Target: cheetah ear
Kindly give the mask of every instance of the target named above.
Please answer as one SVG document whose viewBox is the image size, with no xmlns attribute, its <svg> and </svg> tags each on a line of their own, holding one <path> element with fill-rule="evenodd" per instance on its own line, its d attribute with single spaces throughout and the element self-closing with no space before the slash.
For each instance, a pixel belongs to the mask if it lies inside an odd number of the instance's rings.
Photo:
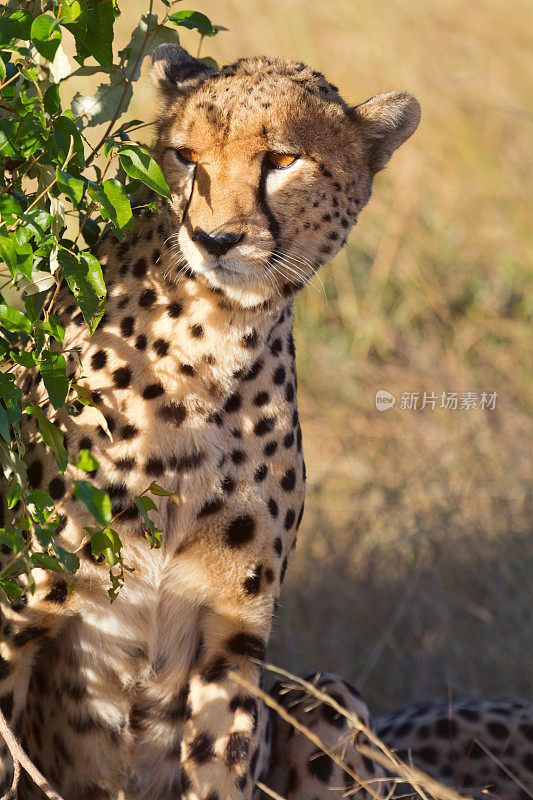
<svg viewBox="0 0 533 800">
<path fill-rule="evenodd" d="M 183 91 L 182 84 L 201 75 L 213 72 L 212 68 L 193 57 L 179 44 L 160 44 L 154 51 L 152 57 L 152 76 L 156 84 L 165 94 L 170 95 Z"/>
<path fill-rule="evenodd" d="M 360 128 L 367 146 L 367 151 L 370 169 L 374 172 L 381 170 L 389 160 L 393 152 L 414 133 L 420 121 L 421 111 L 419 103 L 414 96 L 404 91 L 381 94 L 372 98 L 350 110 L 350 115 Z"/>
</svg>

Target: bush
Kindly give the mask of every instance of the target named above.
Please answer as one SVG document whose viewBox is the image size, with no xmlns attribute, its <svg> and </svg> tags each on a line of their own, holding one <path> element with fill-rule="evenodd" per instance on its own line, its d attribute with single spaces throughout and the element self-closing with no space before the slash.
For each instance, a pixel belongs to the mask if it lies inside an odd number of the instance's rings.
<svg viewBox="0 0 533 800">
<path fill-rule="evenodd" d="M 202 39 L 218 32 L 207 17 L 195 11 L 173 11 L 174 2 L 160 0 L 165 7 L 161 20 L 153 11 L 153 0 L 147 14 L 142 16 L 126 47 L 114 55 L 114 24 L 120 12 L 117 0 L 52 0 L 32 4 L 12 2 L 0 6 L 0 164 L 4 175 L 0 190 L 0 387 L 0 464 L 9 483 L 6 502 L 16 518 L 0 531 L 0 541 L 7 556 L 0 577 L 0 586 L 12 602 L 26 591 L 18 578 L 26 574 L 29 591 L 33 591 L 32 569 L 38 567 L 67 574 L 70 587 L 79 564 L 78 556 L 61 548 L 56 539 L 60 508 L 44 490 L 31 491 L 24 462 L 26 447 L 20 432 L 24 414 L 34 417 L 44 444 L 53 451 L 59 472 L 64 473 L 70 460 L 61 431 L 47 416 L 44 408 L 26 402 L 23 392 L 26 376 L 40 374 L 52 409 L 74 409 L 73 402 L 95 406 L 89 391 L 68 378 L 62 345 L 65 331 L 53 310 L 61 284 L 67 283 L 92 334 L 105 310 L 106 289 L 100 264 L 90 250 L 109 227 L 120 241 L 132 223 L 132 209 L 153 203 L 146 199 L 146 187 L 167 198 L 170 194 L 161 170 L 145 148 L 130 138 L 146 124 L 139 120 L 121 121 L 131 100 L 133 83 L 139 78 L 144 59 L 162 42 L 179 42 L 179 27 L 198 31 Z M 110 596 L 113 600 L 123 582 L 124 570 L 120 538 L 113 529 L 110 497 L 86 480 L 72 481 L 67 489 L 83 502 L 96 521 L 84 531 L 95 555 L 104 555 L 110 570 Z M 135 501 L 141 513 L 145 534 L 151 546 L 160 546 L 162 532 L 155 527 L 148 513 L 157 507 L 149 495 L 169 494 L 153 482 Z M 67 109 L 62 107 L 63 84 L 73 78 L 94 75 L 102 79 L 93 96 L 75 95 Z M 77 68 L 73 71 L 61 43 L 69 35 L 74 39 Z M 81 451 L 75 465 L 84 470 L 92 471 L 98 464 L 88 451 Z M 92 129 L 103 123 L 107 127 L 99 138 Z"/>
</svg>

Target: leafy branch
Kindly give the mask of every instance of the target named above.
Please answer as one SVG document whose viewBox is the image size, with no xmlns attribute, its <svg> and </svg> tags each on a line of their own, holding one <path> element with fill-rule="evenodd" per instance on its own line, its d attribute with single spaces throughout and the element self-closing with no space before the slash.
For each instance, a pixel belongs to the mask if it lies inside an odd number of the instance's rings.
<svg viewBox="0 0 533 800">
<path fill-rule="evenodd" d="M 78 556 L 63 549 L 57 539 L 63 505 L 74 494 L 81 499 L 95 520 L 84 532 L 94 555 L 109 564 L 112 600 L 122 585 L 127 568 L 122 559 L 122 542 L 113 527 L 127 508 L 112 516 L 109 496 L 92 483 L 89 466 L 95 461 L 89 452 L 69 455 L 62 432 L 51 415 L 75 402 L 88 405 L 105 431 L 108 424 L 78 376 L 69 380 L 64 345 L 65 329 L 53 311 L 61 290 L 69 291 L 91 333 L 95 331 L 104 312 L 107 294 L 101 266 L 92 251 L 106 228 L 121 240 L 133 222 L 133 209 L 139 205 L 139 192 L 144 186 L 165 198 L 170 195 L 162 172 L 145 147 L 129 138 L 149 123 L 139 120 L 122 122 L 145 59 L 161 42 L 179 42 L 179 30 L 197 31 L 202 39 L 218 33 L 206 16 L 195 11 L 174 11 L 175 3 L 163 0 L 164 13 L 158 17 L 151 1 L 125 47 L 116 54 L 114 25 L 119 13 L 118 0 L 36 0 L 30 4 L 11 0 L 0 5 L 0 271 L 7 279 L 0 288 L 0 468 L 8 481 L 7 500 L 12 521 L 0 530 L 0 542 L 6 552 L 0 572 L 0 587 L 14 603 L 36 587 L 31 573 L 36 566 L 63 574 L 71 587 L 79 563 Z M 36 435 L 53 455 L 67 487 L 59 502 L 29 481 L 26 465 L 28 445 L 22 434 L 23 424 L 31 419 Z M 149 546 L 160 547 L 162 533 L 149 517 L 157 508 L 151 496 L 174 496 L 152 483 L 128 507 L 136 504 Z M 104 81 L 90 97 L 74 91 L 77 77 L 102 75 Z M 26 394 L 26 386 L 41 378 L 45 397 L 38 403 Z M 65 31 L 72 35 L 75 45 L 74 66 L 61 48 Z M 64 82 L 74 85 L 70 106 L 62 103 Z M 75 480 L 70 467 L 86 470 L 88 480 Z M 105 133 L 94 142 L 93 127 L 105 122 Z"/>
</svg>

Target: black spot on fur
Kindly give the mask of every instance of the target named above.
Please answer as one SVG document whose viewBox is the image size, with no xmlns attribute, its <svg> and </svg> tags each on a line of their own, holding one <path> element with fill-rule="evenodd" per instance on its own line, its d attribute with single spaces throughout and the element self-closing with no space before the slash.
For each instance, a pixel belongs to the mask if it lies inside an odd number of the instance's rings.
<svg viewBox="0 0 533 800">
<path fill-rule="evenodd" d="M 234 464 L 239 465 L 246 461 L 246 453 L 242 450 L 234 450 L 231 454 L 231 458 Z"/>
<path fill-rule="evenodd" d="M 138 435 L 139 431 L 134 425 L 130 424 L 125 424 L 122 428 L 120 432 L 120 437 L 125 440 L 130 440 Z"/>
<path fill-rule="evenodd" d="M 254 478 L 255 482 L 262 482 L 266 477 L 268 472 L 268 468 L 266 464 L 262 464 L 261 466 L 257 468 L 254 474 Z"/>
<path fill-rule="evenodd" d="M 135 320 L 133 316 L 124 317 L 121 321 L 120 328 L 121 334 L 125 337 L 129 337 L 134 333 L 135 325 Z"/>
<path fill-rule="evenodd" d="M 178 318 L 183 312 L 183 307 L 181 302 L 177 301 L 172 301 L 167 307 L 167 312 L 170 318 Z"/>
<path fill-rule="evenodd" d="M 201 325 L 197 323 L 192 325 L 191 325 L 189 329 L 192 337 L 198 339 L 202 338 L 204 334 L 204 330 L 202 325 Z"/>
<path fill-rule="evenodd" d="M 107 361 L 107 353 L 103 350 L 98 350 L 91 358 L 91 366 L 93 370 L 97 370 L 102 369 L 106 365 Z"/>
<path fill-rule="evenodd" d="M 278 443 L 275 440 L 268 442 L 265 446 L 263 450 L 264 455 L 268 457 L 272 456 L 276 451 L 278 447 Z"/>
<path fill-rule="evenodd" d="M 157 298 L 156 292 L 151 289 L 146 289 L 141 293 L 139 300 L 139 304 L 141 307 L 148 308 L 154 305 Z"/>
<path fill-rule="evenodd" d="M 64 603 L 67 598 L 67 583 L 65 580 L 59 579 L 54 584 L 48 593 L 45 597 L 45 600 L 55 603 L 60 604 Z"/>
<path fill-rule="evenodd" d="M 321 782 L 327 783 L 331 776 L 333 766 L 333 762 L 330 757 L 319 750 L 317 750 L 309 757 L 308 764 L 310 773 Z"/>
<path fill-rule="evenodd" d="M 150 384 L 145 387 L 142 394 L 143 398 L 147 400 L 153 399 L 162 395 L 165 391 L 163 387 L 160 383 L 153 383 L 155 384 Z"/>
<path fill-rule="evenodd" d="M 214 683 L 223 681 L 227 676 L 229 665 L 227 661 L 222 657 L 218 657 L 209 663 L 202 672 L 200 677 L 203 683 Z"/>
<path fill-rule="evenodd" d="M 249 657 L 263 660 L 265 655 L 266 650 L 264 642 L 258 637 L 252 634 L 242 632 L 235 635 L 228 639 L 227 646 L 230 652 L 236 655 Z"/>
<path fill-rule="evenodd" d="M 160 410 L 161 416 L 165 422 L 171 423 L 178 426 L 182 424 L 187 414 L 187 410 L 183 403 L 177 402 L 172 402 L 162 406 Z"/>
<path fill-rule="evenodd" d="M 263 436 L 271 432 L 275 425 L 275 419 L 271 417 L 262 417 L 254 426 L 254 432 L 256 436 Z"/>
<path fill-rule="evenodd" d="M 55 500 L 59 500 L 64 496 L 66 489 L 66 485 L 64 479 L 58 476 L 52 479 L 49 484 L 48 488 L 50 496 Z"/>
<path fill-rule="evenodd" d="M 492 721 L 487 724 L 487 730 L 490 735 L 494 738 L 499 740 L 507 738 L 509 735 L 509 729 L 503 723 L 497 722 Z"/>
<path fill-rule="evenodd" d="M 189 758 L 198 764 L 202 764 L 212 759 L 214 755 L 213 740 L 207 733 L 200 733 L 191 743 L 189 749 Z"/>
<path fill-rule="evenodd" d="M 233 492 L 235 487 L 235 481 L 231 475 L 225 475 L 221 482 L 221 487 L 223 491 L 229 494 Z"/>
<path fill-rule="evenodd" d="M 262 565 L 256 565 L 253 575 L 248 577 L 244 582 L 243 587 L 246 592 L 251 595 L 256 595 L 260 590 L 262 567 Z"/>
<path fill-rule="evenodd" d="M 169 343 L 162 338 L 158 338 L 153 344 L 153 348 L 156 353 L 159 357 L 165 357 L 168 353 L 169 347 Z"/>
<path fill-rule="evenodd" d="M 142 257 L 135 262 L 133 269 L 133 275 L 138 278 L 142 277 L 146 274 L 147 270 L 147 264 L 145 259 Z"/>
<path fill-rule="evenodd" d="M 45 628 L 34 626 L 29 626 L 24 628 L 12 637 L 12 642 L 15 647 L 22 647 L 31 641 L 45 636 L 47 632 Z"/>
<path fill-rule="evenodd" d="M 116 387 L 123 389 L 128 387 L 131 381 L 131 371 L 126 365 L 117 369 L 113 373 L 113 381 Z"/>
<path fill-rule="evenodd" d="M 286 377 L 286 372 L 284 367 L 281 365 L 276 368 L 273 374 L 273 379 L 274 383 L 278 385 L 282 385 L 285 381 Z"/>
<path fill-rule="evenodd" d="M 249 747 L 249 739 L 245 734 L 239 731 L 235 731 L 229 734 L 225 750 L 225 758 L 227 766 L 231 768 L 239 764 L 245 763 L 247 759 Z"/>
<path fill-rule="evenodd" d="M 243 515 L 233 520 L 227 528 L 225 534 L 226 543 L 231 547 L 240 547 L 249 542 L 253 538 L 255 530 L 255 520 L 249 515 Z"/>
<path fill-rule="evenodd" d="M 197 518 L 202 518 L 216 513 L 222 509 L 224 505 L 223 500 L 217 498 L 212 500 L 205 503 L 197 514 Z"/>
<path fill-rule="evenodd" d="M 164 470 L 164 466 L 163 461 L 159 458 L 153 457 L 148 459 L 145 465 L 145 471 L 147 475 L 156 477 L 161 475 Z"/>
<path fill-rule="evenodd" d="M 135 342 L 135 348 L 140 351 L 146 349 L 147 343 L 147 338 L 144 334 L 140 334 L 137 338 Z"/>
<path fill-rule="evenodd" d="M 255 379 L 260 373 L 263 368 L 263 364 L 262 360 L 258 360 L 254 362 L 254 363 L 241 379 L 244 381 L 250 381 Z"/>
<path fill-rule="evenodd" d="M 294 469 L 290 468 L 292 469 L 287 470 L 282 479 L 280 483 L 281 486 L 284 491 L 289 492 L 293 491 L 294 487 L 295 487 L 296 477 Z"/>
<path fill-rule="evenodd" d="M 228 413 L 232 413 L 237 411 L 241 405 L 241 399 L 239 393 L 235 393 L 229 397 L 226 402 L 224 406 L 224 411 Z"/>
</svg>

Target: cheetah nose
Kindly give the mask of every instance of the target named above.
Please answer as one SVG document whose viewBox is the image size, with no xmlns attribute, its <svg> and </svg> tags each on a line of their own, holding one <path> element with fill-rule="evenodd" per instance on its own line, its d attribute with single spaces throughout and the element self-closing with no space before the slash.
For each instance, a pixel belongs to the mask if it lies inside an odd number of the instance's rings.
<svg viewBox="0 0 533 800">
<path fill-rule="evenodd" d="M 220 256 L 224 255 L 245 237 L 243 233 L 229 232 L 222 231 L 217 233 L 208 233 L 198 227 L 193 231 L 192 240 L 196 243 L 200 245 L 212 255 Z"/>
</svg>

